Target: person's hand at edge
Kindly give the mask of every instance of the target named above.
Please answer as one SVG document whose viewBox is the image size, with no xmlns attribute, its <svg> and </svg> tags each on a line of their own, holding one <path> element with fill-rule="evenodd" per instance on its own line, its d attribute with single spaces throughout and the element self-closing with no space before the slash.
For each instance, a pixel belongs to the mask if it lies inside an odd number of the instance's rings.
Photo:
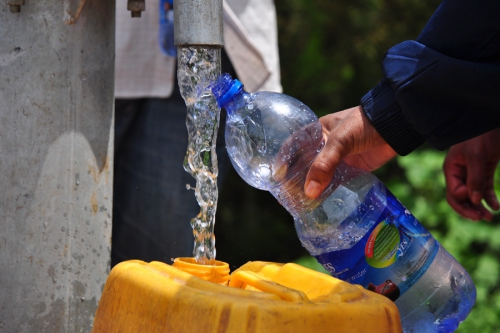
<svg viewBox="0 0 500 333">
<path fill-rule="evenodd" d="M 325 145 L 312 164 L 307 175 L 304 188 L 305 194 L 310 198 L 317 198 L 329 184 L 339 163 L 343 160 L 348 164 L 355 167 L 369 171 L 375 170 L 387 162 L 397 154 L 385 141 L 371 124 L 364 114 L 361 106 L 348 109 L 319 118 L 323 128 L 323 133 L 325 141 Z"/>
<path fill-rule="evenodd" d="M 495 170 L 500 160 L 500 128 L 494 130 L 464 142 L 455 145 L 451 147 L 445 159 L 443 167 L 446 181 L 446 194 L 447 200 L 450 205 L 456 212 L 465 217 L 476 221 L 482 219 L 489 221 L 493 218 L 493 214 L 488 210 L 482 202 L 482 199 L 492 210 L 499 210 L 500 206 L 494 190 L 494 178 Z"/>
</svg>

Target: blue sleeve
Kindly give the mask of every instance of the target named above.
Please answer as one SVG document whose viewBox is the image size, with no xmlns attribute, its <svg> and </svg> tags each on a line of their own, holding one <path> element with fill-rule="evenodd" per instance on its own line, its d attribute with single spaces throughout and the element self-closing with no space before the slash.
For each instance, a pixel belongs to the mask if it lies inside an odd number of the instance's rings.
<svg viewBox="0 0 500 333">
<path fill-rule="evenodd" d="M 384 79 L 361 99 L 361 105 L 365 114 L 388 144 L 400 155 L 406 155 L 425 142 L 438 149 L 443 149 L 491 130 L 500 127 L 500 53 L 500 0 L 444 0 L 429 21 L 416 41 L 406 41 L 391 48 L 387 53 L 383 62 Z"/>
</svg>

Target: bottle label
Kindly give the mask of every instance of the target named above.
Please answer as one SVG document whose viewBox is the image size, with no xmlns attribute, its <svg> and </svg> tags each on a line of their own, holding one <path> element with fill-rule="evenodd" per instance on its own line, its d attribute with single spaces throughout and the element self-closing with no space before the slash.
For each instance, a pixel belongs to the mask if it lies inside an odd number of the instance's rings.
<svg viewBox="0 0 500 333">
<path fill-rule="evenodd" d="M 353 284 L 359 284 L 368 289 L 386 296 L 394 301 L 401 295 L 414 285 L 427 270 L 436 256 L 439 247 L 437 242 L 434 238 L 406 208 L 395 198 L 393 194 L 387 191 L 387 206 L 373 226 L 356 245 L 349 249 L 330 252 L 316 256 L 316 258 L 332 276 Z"/>
</svg>

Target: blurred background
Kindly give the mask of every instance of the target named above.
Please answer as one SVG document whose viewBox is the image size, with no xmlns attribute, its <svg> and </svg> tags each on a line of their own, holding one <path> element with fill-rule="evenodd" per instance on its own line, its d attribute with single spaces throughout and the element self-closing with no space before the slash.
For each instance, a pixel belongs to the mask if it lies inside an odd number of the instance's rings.
<svg viewBox="0 0 500 333">
<path fill-rule="evenodd" d="M 441 1 L 435 0 L 288 0 L 275 2 L 277 8 L 282 82 L 285 94 L 291 95 L 304 102 L 320 116 L 358 105 L 361 97 L 381 79 L 381 62 L 385 53 L 390 47 L 403 41 L 416 38 Z M 492 222 L 472 222 L 461 217 L 450 208 L 445 199 L 445 184 L 442 168 L 445 153 L 423 146 L 409 156 L 396 158 L 375 173 L 400 200 L 470 273 L 477 286 L 477 303 L 468 319 L 458 328 L 458 333 L 475 331 L 484 333 L 500 331 L 500 260 L 500 215 L 496 215 Z M 215 228 L 217 259 L 228 262 L 233 270 L 249 261 L 297 262 L 305 266 L 321 270 L 301 245 L 296 235 L 291 217 L 269 193 L 252 188 L 241 180 L 232 168 L 220 192 Z M 496 189 L 500 196 L 500 168 L 497 168 Z"/>
</svg>

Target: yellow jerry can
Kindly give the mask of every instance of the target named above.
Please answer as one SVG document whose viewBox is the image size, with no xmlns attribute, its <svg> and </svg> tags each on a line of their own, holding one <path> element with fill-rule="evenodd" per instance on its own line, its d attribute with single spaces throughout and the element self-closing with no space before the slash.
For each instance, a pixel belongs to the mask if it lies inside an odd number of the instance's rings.
<svg viewBox="0 0 500 333">
<path fill-rule="evenodd" d="M 284 264 L 264 262 L 250 262 L 240 267 L 229 276 L 229 266 L 217 260 L 215 265 L 197 265 L 192 258 L 177 258 L 172 266 L 159 262 L 146 263 L 138 260 L 122 262 L 113 268 L 108 278 L 97 310 L 92 333 L 150 333 L 157 332 L 178 333 L 183 332 L 206 333 L 275 333 L 288 332 L 313 333 L 328 332 L 351 333 L 402 333 L 398 308 L 388 298 L 329 276 L 292 263 Z"/>
</svg>

